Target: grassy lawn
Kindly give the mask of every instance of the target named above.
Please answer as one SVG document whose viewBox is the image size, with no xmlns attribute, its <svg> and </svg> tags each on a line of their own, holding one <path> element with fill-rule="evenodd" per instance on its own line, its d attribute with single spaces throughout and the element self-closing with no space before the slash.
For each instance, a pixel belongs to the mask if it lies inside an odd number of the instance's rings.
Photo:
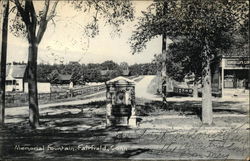
<svg viewBox="0 0 250 161">
<path fill-rule="evenodd" d="M 118 127 L 114 128 L 105 126 L 105 102 L 93 102 L 88 104 L 71 106 L 62 106 L 50 107 L 41 111 L 41 128 L 37 130 L 30 130 L 27 117 L 18 122 L 6 124 L 6 127 L 1 129 L 0 150 L 1 157 L 7 159 L 24 159 L 31 160 L 56 158 L 66 160 L 93 158 L 97 158 L 108 159 L 112 158 L 149 159 L 214 159 L 244 159 L 248 156 L 249 140 L 249 122 L 248 113 L 240 102 L 214 102 L 214 126 L 202 126 L 200 115 L 200 101 L 169 102 L 167 106 L 158 101 L 152 101 L 141 99 L 137 99 L 137 112 L 139 124 L 137 128 Z M 19 118 L 24 116 L 15 116 Z M 8 119 L 14 119 L 9 117 Z"/>
</svg>

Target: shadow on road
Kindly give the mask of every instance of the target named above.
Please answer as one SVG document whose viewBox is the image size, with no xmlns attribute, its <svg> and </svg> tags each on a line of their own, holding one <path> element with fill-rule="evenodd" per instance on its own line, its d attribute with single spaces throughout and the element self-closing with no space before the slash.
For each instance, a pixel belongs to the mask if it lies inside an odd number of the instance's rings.
<svg viewBox="0 0 250 161">
<path fill-rule="evenodd" d="M 114 128 L 105 126 L 105 104 L 104 100 L 99 102 L 92 102 L 88 104 L 63 106 L 57 106 L 41 109 L 40 128 L 36 130 L 31 130 L 28 121 L 28 116 L 21 115 L 13 116 L 8 116 L 7 119 L 19 119 L 19 121 L 10 123 L 6 123 L 6 126 L 0 130 L 1 135 L 0 142 L 0 158 L 5 159 L 48 159 L 58 158 L 65 159 L 83 159 L 88 158 L 95 159 L 102 158 L 106 159 L 123 158 L 129 158 L 143 155 L 151 151 L 150 147 L 148 148 L 140 148 L 139 145 L 138 138 L 133 137 L 133 130 L 125 127 L 116 127 Z M 168 104 L 163 104 L 161 101 L 137 100 L 137 115 L 144 119 L 148 116 L 154 116 L 155 120 L 153 119 L 144 121 L 145 124 L 149 124 L 149 127 L 160 124 L 165 125 L 167 122 L 172 124 L 172 122 L 161 116 L 177 115 L 194 116 L 201 117 L 201 102 L 192 100 L 188 101 L 168 102 Z M 247 111 L 242 110 L 240 102 L 224 101 L 226 102 L 214 102 L 213 105 L 215 114 L 246 114 Z M 173 119 L 173 127 L 176 124 L 182 124 L 188 120 L 183 121 L 182 117 L 180 120 Z M 186 124 L 193 124 L 196 128 L 199 123 L 196 123 L 197 118 L 192 119 Z M 224 125 L 231 124 L 228 118 L 224 118 Z M 133 149 L 126 149 L 127 147 L 131 147 L 134 146 Z M 128 134 L 121 137 L 120 134 Z M 223 121 L 220 117 L 219 121 Z M 144 143 L 145 139 L 141 141 Z"/>
<path fill-rule="evenodd" d="M 137 105 L 137 114 L 140 116 L 157 115 L 160 113 L 164 112 L 168 114 L 189 115 L 194 115 L 198 116 L 201 120 L 201 114 L 202 110 L 201 105 L 201 101 L 196 101 L 192 100 L 188 101 L 170 101 L 166 104 L 165 104 L 161 101 L 156 101 L 140 100 L 138 104 Z M 241 102 L 229 101 L 225 101 L 223 102 L 213 102 L 213 110 L 214 114 L 218 114 L 216 113 L 223 114 L 246 114 L 249 112 L 245 108 L 241 106 Z"/>
<path fill-rule="evenodd" d="M 30 129 L 27 117 L 17 116 L 14 117 L 23 118 L 23 120 L 16 123 L 7 123 L 5 127 L 1 129 L 0 150 L 1 158 L 6 159 L 31 159 L 38 158 L 42 159 L 49 158 L 60 158 L 64 159 L 81 158 L 126 158 L 146 152 L 146 149 L 137 149 L 131 150 L 121 149 L 117 149 L 117 144 L 124 143 L 134 143 L 133 138 L 123 138 L 117 137 L 117 133 L 130 130 L 129 128 L 123 127 L 110 127 L 106 128 L 105 123 L 105 102 L 95 102 L 87 104 L 75 106 L 59 106 L 49 108 L 52 110 L 68 110 L 67 112 L 59 113 L 43 113 L 40 118 L 40 128 L 36 130 Z M 72 112 L 69 110 L 78 108 L 78 112 L 74 111 Z M 8 119 L 13 119 L 9 117 Z"/>
</svg>

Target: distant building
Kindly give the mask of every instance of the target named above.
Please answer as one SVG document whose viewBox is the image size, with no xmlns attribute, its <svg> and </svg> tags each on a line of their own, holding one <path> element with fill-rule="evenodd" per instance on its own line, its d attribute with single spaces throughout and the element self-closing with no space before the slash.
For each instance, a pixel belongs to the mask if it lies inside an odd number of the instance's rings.
<svg viewBox="0 0 250 161">
<path fill-rule="evenodd" d="M 14 64 L 16 65 L 11 64 L 10 65 L 6 65 L 6 91 L 24 91 L 24 85 L 26 69 L 27 65 L 25 64 Z"/>
<path fill-rule="evenodd" d="M 110 70 L 106 69 L 108 70 L 101 70 L 100 72 L 101 76 L 108 76 L 109 74 L 114 72 L 116 70 Z"/>
<path fill-rule="evenodd" d="M 57 80 L 58 78 L 58 83 L 61 84 L 69 84 L 71 82 L 72 76 L 73 75 L 65 74 L 59 74 Z"/>
<path fill-rule="evenodd" d="M 232 90 L 243 89 L 249 89 L 250 87 L 250 57 L 248 51 L 248 46 L 247 48 L 237 49 L 232 50 L 226 53 L 224 53 L 219 64 L 212 69 L 212 90 L 215 91 L 219 92 L 223 95 L 228 90 L 232 91 L 233 92 Z"/>
</svg>

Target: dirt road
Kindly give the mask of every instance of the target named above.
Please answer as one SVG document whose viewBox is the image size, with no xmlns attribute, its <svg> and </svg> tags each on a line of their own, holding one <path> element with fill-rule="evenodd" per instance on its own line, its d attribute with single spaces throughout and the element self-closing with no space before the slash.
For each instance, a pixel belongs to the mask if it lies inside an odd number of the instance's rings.
<svg viewBox="0 0 250 161">
<path fill-rule="evenodd" d="M 71 106 L 75 105 L 86 104 L 91 102 L 100 101 L 105 101 L 106 97 L 105 96 L 105 92 L 103 91 L 101 92 L 99 92 L 88 96 L 93 96 L 93 98 L 90 98 L 83 100 L 70 101 L 66 102 L 52 103 L 39 105 L 40 115 L 44 114 L 45 113 L 54 113 L 58 112 L 58 111 L 52 108 L 51 110 L 50 107 L 63 106 Z M 21 106 L 23 107 L 18 107 L 6 108 L 5 112 L 6 118 L 6 123 L 12 123 L 21 121 L 27 117 L 28 117 L 29 111 L 29 110 L 28 106 Z M 61 109 L 60 108 L 60 113 L 62 113 L 68 110 L 67 108 L 63 110 Z M 98 95 L 103 94 L 103 96 L 97 97 L 94 96 L 96 95 L 100 96 Z M 23 116 L 22 118 L 14 117 L 16 116 Z M 75 109 L 69 109 L 72 111 Z"/>
<path fill-rule="evenodd" d="M 144 76 L 144 78 L 140 81 L 137 83 L 136 84 L 135 91 L 136 97 L 141 98 L 145 98 L 149 99 L 156 98 L 156 96 L 154 96 L 154 95 L 147 92 L 148 87 L 150 83 L 155 77 L 154 75 L 147 75 L 149 76 Z"/>
</svg>

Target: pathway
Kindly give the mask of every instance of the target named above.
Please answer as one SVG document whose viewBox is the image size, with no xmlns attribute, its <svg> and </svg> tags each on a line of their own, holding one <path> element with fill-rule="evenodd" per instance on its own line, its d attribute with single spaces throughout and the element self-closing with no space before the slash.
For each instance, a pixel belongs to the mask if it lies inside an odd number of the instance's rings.
<svg viewBox="0 0 250 161">
<path fill-rule="evenodd" d="M 148 87 L 150 83 L 155 77 L 154 75 L 147 75 L 149 76 L 144 76 L 144 78 L 140 81 L 136 83 L 135 91 L 136 97 L 142 98 L 153 99 L 151 98 L 156 98 L 156 96 L 147 92 Z"/>
</svg>

